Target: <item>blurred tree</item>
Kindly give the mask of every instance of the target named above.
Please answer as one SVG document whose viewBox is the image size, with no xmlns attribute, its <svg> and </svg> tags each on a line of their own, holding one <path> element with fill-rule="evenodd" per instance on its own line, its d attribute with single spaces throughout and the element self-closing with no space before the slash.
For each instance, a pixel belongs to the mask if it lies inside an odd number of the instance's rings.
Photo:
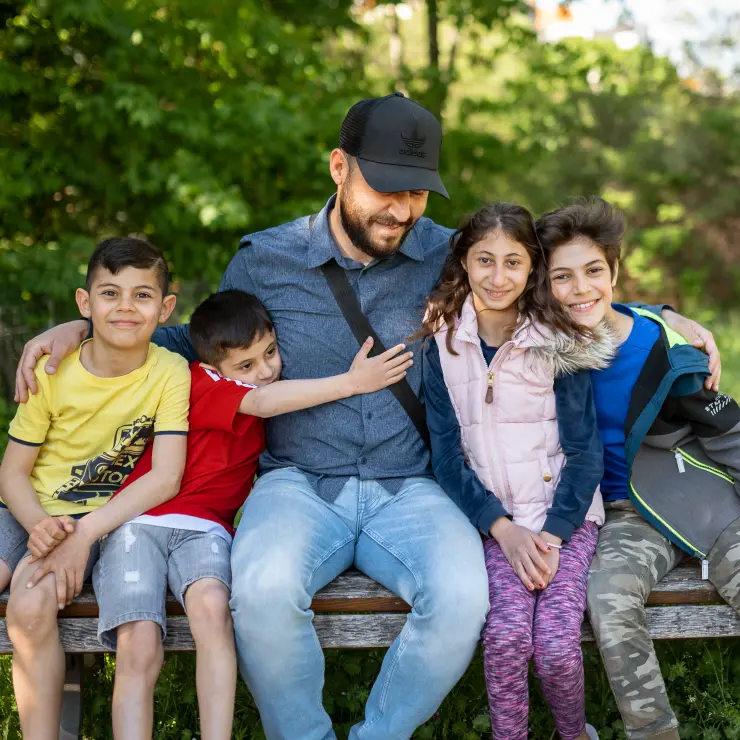
<svg viewBox="0 0 740 740">
<path fill-rule="evenodd" d="M 532 3 L 503 0 L 407 1 L 406 21 L 396 25 L 393 32 L 418 53 L 405 52 L 402 83 L 412 96 L 443 115 L 445 126 L 443 169 L 452 200 L 430 199 L 429 216 L 453 225 L 461 214 L 491 199 L 518 200 L 541 212 L 574 195 L 602 194 L 625 209 L 629 227 L 622 285 L 626 296 L 664 297 L 695 311 L 699 300 L 723 307 L 737 306 L 740 283 L 740 141 L 735 134 L 740 124 L 740 93 L 710 71 L 682 80 L 669 60 L 656 57 L 647 45 L 624 51 L 608 38 L 590 40 L 571 38 L 555 44 L 541 42 L 534 32 Z M 374 55 L 375 80 L 398 79 L 398 74 Z M 723 44 L 740 31 L 729 12 Z M 384 43 L 387 27 L 374 35 L 375 48 Z"/>
<path fill-rule="evenodd" d="M 728 308 L 737 305 L 740 285 L 740 141 L 736 134 L 740 127 L 740 95 L 714 95 L 705 90 L 697 91 L 680 79 L 668 60 L 655 57 L 646 46 L 623 52 L 610 41 L 570 39 L 558 44 L 535 44 L 519 47 L 517 67 L 502 74 L 506 79 L 496 96 L 459 96 L 459 125 L 447 130 L 445 165 L 457 174 L 455 201 L 470 208 L 482 199 L 501 197 L 526 202 L 536 211 L 548 210 L 570 196 L 600 194 L 625 210 L 629 228 L 622 286 L 626 294 L 665 298 L 694 307 L 698 299 Z"/>
<path fill-rule="evenodd" d="M 344 29 L 363 35 L 346 11 L 351 2 L 321 0 L 308 6 L 299 0 L 222 0 L 215 4 L 193 0 L 32 0 L 0 3 L 0 231 L 0 332 L 24 334 L 75 314 L 72 290 L 81 281 L 79 272 L 96 240 L 121 232 L 145 233 L 171 258 L 178 278 L 203 280 L 205 286 L 216 283 L 241 234 L 318 209 L 330 191 L 326 170 L 326 154 L 336 142 L 339 120 L 362 90 L 362 54 L 336 42 Z M 15 352 L 3 352 L 11 366 Z"/>
<path fill-rule="evenodd" d="M 322 159 L 337 135 L 337 121 L 361 87 L 361 57 L 331 44 L 338 27 L 352 25 L 345 8 L 330 13 L 332 3 L 326 3 L 321 26 L 314 25 L 299 2 L 224 1 L 211 5 L 189 0 L 168 3 L 148 0 L 133 3 L 96 0 L 39 0 L 2 5 L 4 28 L 0 29 L 0 143 L 4 157 L 0 178 L 0 207 L 4 214 L 0 233 L 3 261 L 33 268 L 14 278 L 13 288 L 35 293 L 47 277 L 58 274 L 103 235 L 124 230 L 146 233 L 169 253 L 181 276 L 215 279 L 238 234 L 249 228 L 259 228 L 320 205 L 327 192 Z M 48 276 L 43 273 L 61 244 L 63 254 Z M 48 297 L 64 282 L 56 279 L 43 286 Z"/>
<path fill-rule="evenodd" d="M 443 116 L 450 86 L 456 81 L 460 50 L 466 36 L 471 35 L 474 39 L 487 30 L 505 29 L 510 43 L 520 40 L 522 27 L 517 21 L 522 14 L 528 15 L 532 12 L 527 0 L 424 0 L 415 4 L 422 7 L 426 18 L 426 33 L 425 38 L 426 56 L 414 54 L 415 59 L 424 61 L 410 66 L 405 65 L 393 76 L 406 87 L 412 95 L 438 116 Z M 394 15 L 394 32 L 400 36 L 398 15 Z M 443 27 L 448 32 L 444 50 L 441 39 Z M 407 5 L 403 0 L 395 0 L 385 5 Z M 375 7 L 375 0 L 366 0 L 365 5 Z M 525 31 L 525 36 L 531 36 L 531 31 Z"/>
</svg>

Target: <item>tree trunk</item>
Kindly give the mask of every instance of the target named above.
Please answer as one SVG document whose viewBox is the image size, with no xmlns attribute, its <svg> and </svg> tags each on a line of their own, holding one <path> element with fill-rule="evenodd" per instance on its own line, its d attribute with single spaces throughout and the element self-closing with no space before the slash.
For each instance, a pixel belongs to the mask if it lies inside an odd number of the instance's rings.
<svg viewBox="0 0 740 740">
<path fill-rule="evenodd" d="M 402 79 L 404 62 L 403 47 L 403 42 L 398 14 L 394 12 L 392 20 L 392 29 L 389 42 L 389 51 L 391 71 L 395 82 L 395 89 L 400 89 L 403 83 Z"/>
<path fill-rule="evenodd" d="M 439 17 L 437 0 L 426 0 L 428 20 L 428 54 L 429 60 L 427 74 L 429 84 L 424 103 L 437 117 L 441 117 L 442 109 L 445 97 L 445 91 L 440 67 L 439 50 Z"/>
<path fill-rule="evenodd" d="M 428 26 L 428 42 L 429 64 L 430 69 L 439 72 L 439 52 L 438 29 L 438 11 L 437 0 L 427 0 Z"/>
</svg>

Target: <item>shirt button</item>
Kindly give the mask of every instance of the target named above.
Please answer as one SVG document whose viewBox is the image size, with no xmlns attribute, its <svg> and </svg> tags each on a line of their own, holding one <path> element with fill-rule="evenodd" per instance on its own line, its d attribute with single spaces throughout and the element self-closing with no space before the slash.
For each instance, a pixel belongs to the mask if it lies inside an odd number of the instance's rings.
<svg viewBox="0 0 740 740">
<path fill-rule="evenodd" d="M 368 412 L 366 415 L 367 420 L 372 420 L 373 416 L 372 412 Z"/>
<path fill-rule="evenodd" d="M 552 476 L 548 473 L 543 476 L 543 480 L 546 482 L 550 482 L 552 480 Z"/>
<path fill-rule="evenodd" d="M 367 462 L 367 458 L 365 457 L 361 457 L 359 461 L 361 465 L 365 465 Z"/>
</svg>

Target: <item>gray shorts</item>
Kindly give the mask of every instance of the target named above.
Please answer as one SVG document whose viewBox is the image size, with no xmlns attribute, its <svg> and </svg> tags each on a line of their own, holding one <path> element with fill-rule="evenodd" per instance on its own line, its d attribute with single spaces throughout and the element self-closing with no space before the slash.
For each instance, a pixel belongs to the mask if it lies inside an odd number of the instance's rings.
<svg viewBox="0 0 740 740">
<path fill-rule="evenodd" d="M 135 523 L 128 523 L 115 530 L 102 541 L 100 558 L 93 572 L 93 583 L 99 607 L 98 638 L 107 649 L 115 650 L 117 645 L 117 627 L 127 623 L 137 621 L 152 621 L 160 626 L 163 640 L 166 633 L 166 601 L 168 585 L 173 594 L 184 607 L 186 590 L 193 583 L 204 578 L 215 578 L 231 588 L 230 544 L 218 534 Z"/>
<path fill-rule="evenodd" d="M 29 536 L 25 529 L 20 525 L 7 508 L 0 506 L 0 558 L 13 573 L 22 559 L 31 553 L 26 549 Z M 85 580 L 89 579 L 99 554 L 99 547 L 97 541 L 91 549 L 90 555 L 84 576 Z"/>
<path fill-rule="evenodd" d="M 29 536 L 25 529 L 20 525 L 7 508 L 0 506 L 0 558 L 8 567 L 12 574 L 14 572 L 18 564 L 27 552 L 27 544 Z"/>
</svg>

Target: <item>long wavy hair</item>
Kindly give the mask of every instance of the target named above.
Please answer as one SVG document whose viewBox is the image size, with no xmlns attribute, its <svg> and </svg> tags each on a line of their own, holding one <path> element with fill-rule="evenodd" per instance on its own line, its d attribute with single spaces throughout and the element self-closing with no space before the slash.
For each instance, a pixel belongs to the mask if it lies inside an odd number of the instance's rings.
<svg viewBox="0 0 740 740">
<path fill-rule="evenodd" d="M 418 338 L 432 336 L 445 323 L 448 329 L 446 340 L 447 350 L 452 354 L 457 354 L 452 346 L 456 321 L 460 317 L 463 305 L 471 290 L 467 273 L 463 265 L 471 247 L 493 233 L 500 232 L 524 246 L 531 260 L 532 269 L 523 292 L 517 301 L 518 319 L 513 329 L 519 328 L 527 318 L 556 332 L 574 338 L 586 339 L 593 336 L 590 330 L 575 323 L 552 294 L 547 275 L 547 266 L 543 249 L 539 241 L 532 215 L 525 207 L 505 202 L 499 202 L 486 205 L 465 219 L 450 239 L 450 252 L 443 267 L 439 281 L 427 300 L 424 320 Z"/>
</svg>

